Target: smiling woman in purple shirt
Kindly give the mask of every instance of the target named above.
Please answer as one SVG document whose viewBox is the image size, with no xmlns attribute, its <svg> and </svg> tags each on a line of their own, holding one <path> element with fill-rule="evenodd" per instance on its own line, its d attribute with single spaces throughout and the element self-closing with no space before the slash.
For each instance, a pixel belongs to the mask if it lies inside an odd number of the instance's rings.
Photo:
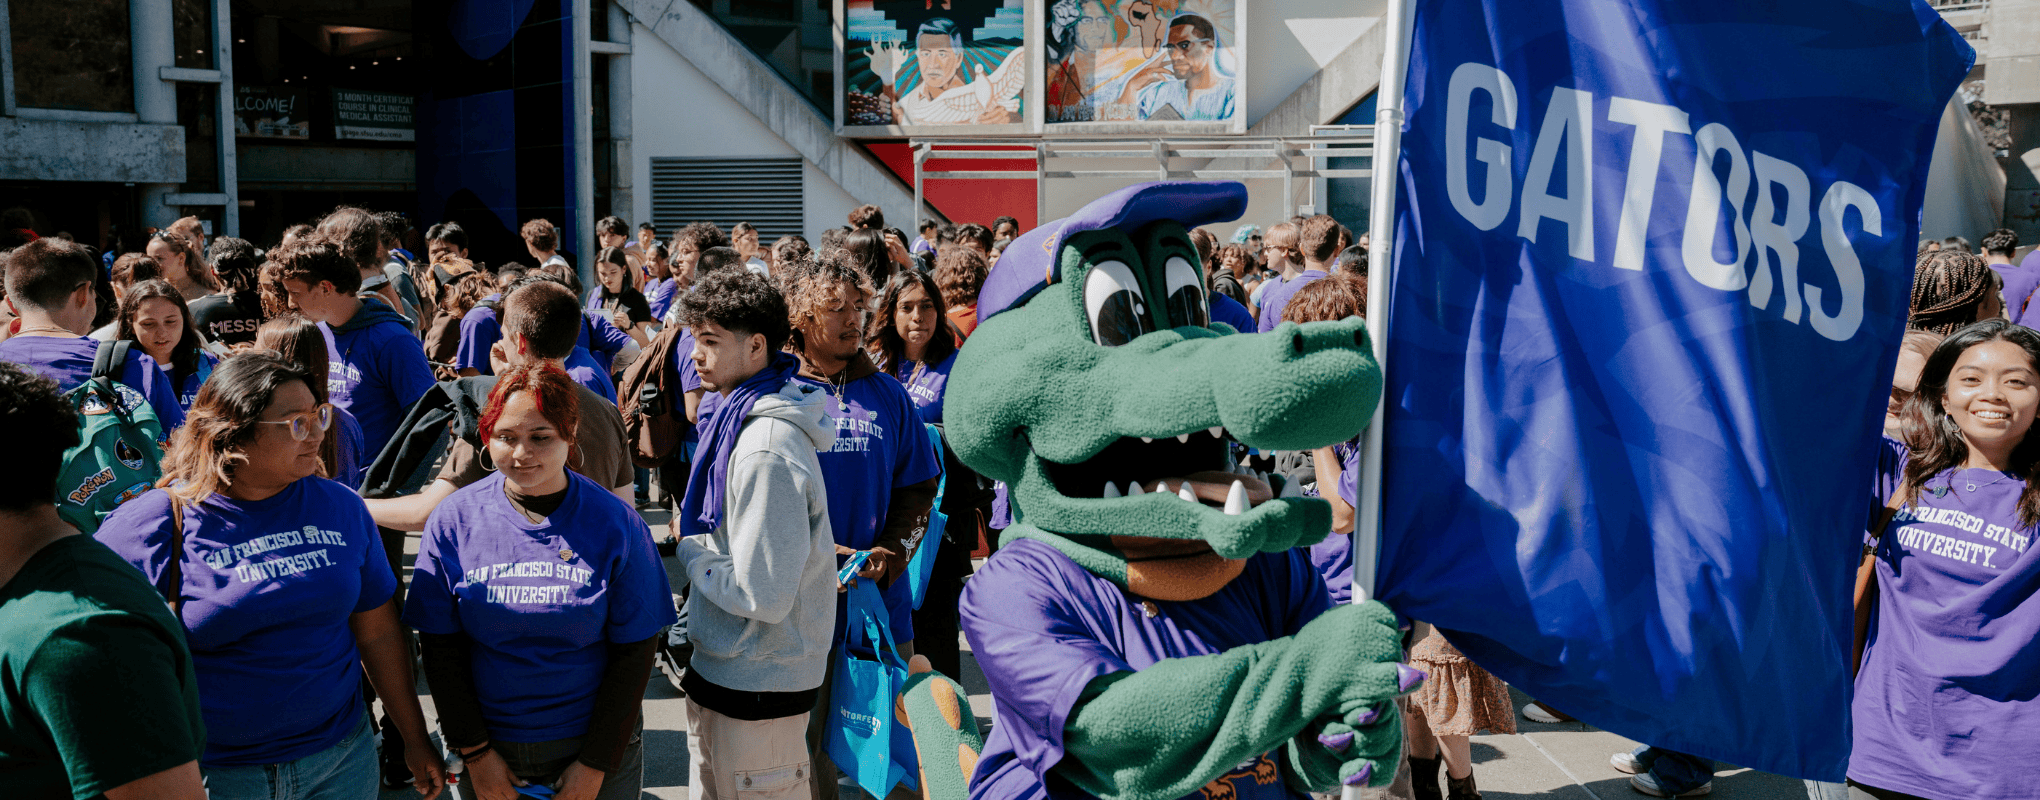
<svg viewBox="0 0 2040 800">
<path fill-rule="evenodd" d="M 2030 602 L 2040 581 L 2040 552 L 2030 548 L 2040 516 L 2040 449 L 2028 440 L 2040 402 L 2040 333 L 1994 318 L 1963 328 L 1941 344 L 1925 364 L 1917 394 L 1908 400 L 1909 442 L 1887 440 L 1877 486 L 1882 498 L 1898 494 L 1903 503 L 1874 545 L 1878 600 L 1855 687 L 1850 783 L 1876 797 L 2001 800 L 2033 796 L 2040 772 L 2026 735 L 2040 725 L 2040 604 Z"/>
<path fill-rule="evenodd" d="M 578 438 L 580 394 L 562 370 L 546 363 L 512 367 L 496 384 L 479 425 L 496 472 L 453 493 L 430 514 L 422 539 L 403 618 L 420 632 L 424 666 L 446 741 L 464 760 L 473 790 L 483 797 L 510 797 L 515 785 L 548 784 L 562 797 L 633 800 L 640 795 L 644 765 L 639 713 L 659 631 L 676 620 L 666 575 L 642 516 L 602 485 L 568 470 Z"/>
<path fill-rule="evenodd" d="M 361 498 L 340 484 L 319 477 L 322 447 L 334 410 L 311 390 L 309 372 L 273 353 L 258 351 L 228 359 L 200 391 L 186 426 L 175 434 L 165 459 L 164 486 L 123 505 L 101 525 L 95 536 L 161 590 L 187 632 L 207 736 L 200 764 L 212 799 L 372 797 L 378 781 L 375 749 L 361 689 L 364 671 L 405 741 L 404 757 L 422 793 L 436 793 L 443 783 L 443 768 L 427 737 L 394 600 L 395 579 Z"/>
</svg>

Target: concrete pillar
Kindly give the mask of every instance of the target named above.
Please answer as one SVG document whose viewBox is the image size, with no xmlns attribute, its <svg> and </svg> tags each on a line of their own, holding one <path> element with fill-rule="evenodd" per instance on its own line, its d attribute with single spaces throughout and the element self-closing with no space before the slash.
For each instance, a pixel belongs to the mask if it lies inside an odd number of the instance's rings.
<svg viewBox="0 0 2040 800">
<path fill-rule="evenodd" d="M 213 57 L 213 63 L 223 76 L 216 92 L 216 140 L 219 155 L 220 189 L 228 198 L 221 215 L 223 235 L 241 237 L 238 182 L 237 143 L 234 126 L 235 90 L 234 52 L 231 25 L 231 0 L 213 0 L 214 42 L 207 50 Z"/>
<path fill-rule="evenodd" d="M 131 37 L 135 107 L 140 123 L 177 125 L 175 84 L 160 79 L 160 68 L 174 65 L 173 13 L 171 0 L 134 0 L 130 3 Z M 142 223 L 146 226 L 163 228 L 178 218 L 177 209 L 163 205 L 165 196 L 177 190 L 177 184 L 142 184 L 137 186 Z"/>
<path fill-rule="evenodd" d="M 573 0 L 571 12 L 571 65 L 572 81 L 569 87 L 574 160 L 571 211 L 564 223 L 566 240 L 577 253 L 581 287 L 595 287 L 594 267 L 598 251 L 594 249 L 593 204 L 594 199 L 592 105 L 591 2 L 604 2 L 608 0 Z"/>
<path fill-rule="evenodd" d="M 609 125 L 613 151 L 613 162 L 611 166 L 611 213 L 634 223 L 649 220 L 649 209 L 641 213 L 637 208 L 634 191 L 634 162 L 631 148 L 633 136 L 631 55 L 612 54 L 607 56 L 609 89 Z M 627 45 L 631 43 L 632 25 L 630 14 L 619 4 L 612 4 L 607 17 L 607 41 Z"/>
</svg>

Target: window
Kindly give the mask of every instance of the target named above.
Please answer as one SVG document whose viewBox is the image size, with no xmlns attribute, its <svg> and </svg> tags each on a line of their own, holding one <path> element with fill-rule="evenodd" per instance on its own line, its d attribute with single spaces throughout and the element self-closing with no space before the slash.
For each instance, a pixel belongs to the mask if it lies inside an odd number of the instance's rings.
<svg viewBox="0 0 2040 800">
<path fill-rule="evenodd" d="M 659 230 L 670 231 L 693 221 L 709 221 L 727 231 L 736 223 L 748 221 L 759 229 L 761 241 L 768 243 L 783 235 L 803 233 L 804 221 L 802 160 L 797 157 L 775 158 L 651 158 L 652 222 Z"/>
<path fill-rule="evenodd" d="M 129 7 L 128 0 L 9 0 L 9 22 L 14 74 L 15 104 L 20 107 L 48 108 L 111 112 L 133 112 L 134 106 Z"/>
<path fill-rule="evenodd" d="M 212 0 L 172 0 L 174 65 L 179 68 L 214 69 Z"/>
</svg>

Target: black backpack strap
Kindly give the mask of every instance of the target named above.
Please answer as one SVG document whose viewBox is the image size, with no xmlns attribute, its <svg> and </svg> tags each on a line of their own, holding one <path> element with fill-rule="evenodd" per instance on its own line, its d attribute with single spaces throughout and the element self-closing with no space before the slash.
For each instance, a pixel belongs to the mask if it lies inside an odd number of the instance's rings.
<svg viewBox="0 0 2040 800">
<path fill-rule="evenodd" d="M 181 595 L 184 560 L 184 505 L 173 496 L 170 501 L 171 535 L 167 548 L 168 561 L 165 572 L 164 585 L 159 588 L 169 605 L 173 614 L 183 626 L 182 613 L 183 599 Z"/>
<path fill-rule="evenodd" d="M 96 350 L 91 378 L 100 379 L 117 380 L 116 375 L 124 366 L 134 343 L 129 340 L 101 341 Z"/>
</svg>

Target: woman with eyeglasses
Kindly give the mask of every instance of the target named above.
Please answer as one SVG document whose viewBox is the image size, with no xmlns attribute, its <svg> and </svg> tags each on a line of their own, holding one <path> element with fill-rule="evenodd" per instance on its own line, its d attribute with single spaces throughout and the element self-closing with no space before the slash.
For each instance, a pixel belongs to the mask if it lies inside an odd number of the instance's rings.
<svg viewBox="0 0 2040 800">
<path fill-rule="evenodd" d="M 253 349 L 275 352 L 312 376 L 327 375 L 330 367 L 328 336 L 318 324 L 301 315 L 291 313 L 269 320 L 257 330 Z M 329 403 L 326 388 L 320 381 L 307 382 L 318 403 L 332 408 L 332 435 L 324 437 L 321 453 L 327 476 L 350 488 L 359 489 L 367 464 L 364 459 L 374 455 L 364 453 L 364 436 L 359 424 L 351 413 Z"/>
<path fill-rule="evenodd" d="M 444 769 L 429 743 L 393 595 L 396 584 L 371 517 L 355 492 L 323 477 L 322 448 L 332 426 L 333 407 L 320 401 L 309 372 L 273 353 L 257 351 L 227 359 L 200 392 L 185 425 L 175 433 L 164 460 L 165 476 L 158 488 L 124 504 L 102 524 L 95 537 L 138 569 L 163 593 L 187 631 L 207 736 L 200 764 L 210 799 L 373 800 L 380 786 L 373 735 L 360 688 L 364 673 L 403 732 L 405 757 L 421 796 L 435 797 L 444 783 Z"/>
</svg>

